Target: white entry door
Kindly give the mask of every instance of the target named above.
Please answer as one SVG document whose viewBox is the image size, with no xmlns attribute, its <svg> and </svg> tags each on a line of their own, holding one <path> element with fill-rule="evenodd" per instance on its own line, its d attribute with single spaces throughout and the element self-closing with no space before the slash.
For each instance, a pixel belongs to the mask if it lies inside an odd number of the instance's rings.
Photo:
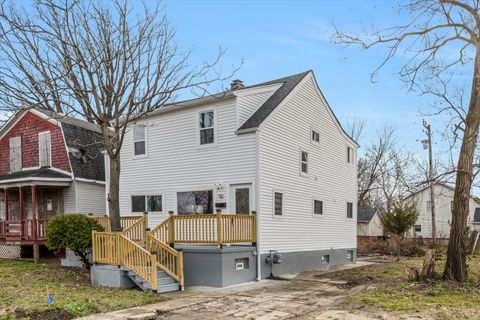
<svg viewBox="0 0 480 320">
<path fill-rule="evenodd" d="M 254 204 L 255 206 L 254 196 L 251 184 L 241 184 L 237 185 L 230 185 L 230 208 L 229 213 L 240 214 L 249 214 L 253 211 L 255 211 Z"/>
</svg>

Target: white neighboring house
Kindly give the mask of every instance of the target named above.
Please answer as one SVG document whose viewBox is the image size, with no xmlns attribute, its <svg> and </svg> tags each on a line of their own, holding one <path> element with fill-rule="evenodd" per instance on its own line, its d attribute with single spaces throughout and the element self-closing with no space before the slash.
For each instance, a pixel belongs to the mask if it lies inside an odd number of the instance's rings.
<svg viewBox="0 0 480 320">
<path fill-rule="evenodd" d="M 121 215 L 128 215 L 149 211 L 149 226 L 154 227 L 165 219 L 171 210 L 176 214 L 210 214 L 219 209 L 224 213 L 239 214 L 257 214 L 257 241 L 253 255 L 258 257 L 250 266 L 256 266 L 256 277 L 267 277 L 271 273 L 265 259 L 271 250 L 277 250 L 282 256 L 282 263 L 274 267 L 277 274 L 296 272 L 356 261 L 356 249 L 357 157 L 358 144 L 346 134 L 320 90 L 312 70 L 284 78 L 246 87 L 239 81 L 233 81 L 231 90 L 217 95 L 187 101 L 163 107 L 131 125 L 126 135 L 121 155 L 120 202 Z M 189 272 L 189 261 L 186 257 L 185 273 Z"/>
<path fill-rule="evenodd" d="M 454 187 L 448 185 L 437 181 L 434 185 L 435 208 L 436 218 L 437 239 L 449 239 L 451 224 L 454 193 Z M 430 195 L 430 188 L 427 186 L 409 195 L 406 199 L 415 203 L 419 212 L 419 216 L 416 224 L 413 229 L 409 234 L 411 236 L 427 238 L 432 238 L 432 232 L 431 206 Z M 480 200 L 472 196 L 470 199 L 470 209 L 468 222 L 471 229 L 477 229 L 480 225 Z"/>
<path fill-rule="evenodd" d="M 357 236 L 372 236 L 376 237 L 384 235 L 383 228 L 379 215 L 378 209 L 374 208 L 359 208 L 357 218 Z"/>
</svg>

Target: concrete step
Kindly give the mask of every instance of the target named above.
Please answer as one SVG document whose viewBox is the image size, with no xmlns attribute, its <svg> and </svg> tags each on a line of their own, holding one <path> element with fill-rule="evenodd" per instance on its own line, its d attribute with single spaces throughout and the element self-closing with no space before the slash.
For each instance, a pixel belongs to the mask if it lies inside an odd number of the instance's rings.
<svg viewBox="0 0 480 320">
<path fill-rule="evenodd" d="M 180 289 L 179 284 L 177 283 L 172 283 L 174 284 L 170 284 L 158 285 L 157 288 L 157 293 L 163 293 L 175 291 L 179 291 Z"/>
</svg>

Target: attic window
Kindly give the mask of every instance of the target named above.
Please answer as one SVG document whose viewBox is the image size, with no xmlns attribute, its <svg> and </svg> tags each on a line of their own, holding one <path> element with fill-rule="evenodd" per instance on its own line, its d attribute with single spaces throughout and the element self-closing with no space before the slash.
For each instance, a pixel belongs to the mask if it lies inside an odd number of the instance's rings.
<svg viewBox="0 0 480 320">
<path fill-rule="evenodd" d="M 144 155 L 146 154 L 145 127 L 143 126 L 138 126 L 134 128 L 133 133 L 134 153 L 134 155 Z"/>
<path fill-rule="evenodd" d="M 51 166 L 51 139 L 50 132 L 43 132 L 39 133 L 39 163 L 40 167 L 47 167 Z"/>
<path fill-rule="evenodd" d="M 318 131 L 312 130 L 312 137 L 311 135 L 312 142 L 319 143 L 320 136 Z"/>
<path fill-rule="evenodd" d="M 353 149 L 351 147 L 347 147 L 347 163 L 353 163 Z"/>
<path fill-rule="evenodd" d="M 22 168 L 22 157 L 21 140 L 21 136 L 16 136 L 18 137 L 14 137 L 10 138 L 9 142 L 10 156 L 10 171 L 12 172 L 16 172 L 21 170 Z"/>
</svg>

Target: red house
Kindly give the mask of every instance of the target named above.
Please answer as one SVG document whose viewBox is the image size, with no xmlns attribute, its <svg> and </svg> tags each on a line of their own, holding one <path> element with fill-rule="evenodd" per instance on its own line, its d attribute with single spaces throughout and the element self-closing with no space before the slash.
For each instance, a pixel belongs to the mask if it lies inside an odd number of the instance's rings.
<svg viewBox="0 0 480 320">
<path fill-rule="evenodd" d="M 103 157 L 101 153 L 103 137 L 98 126 L 78 119 L 37 109 L 22 109 L 10 118 L 0 129 L 0 257 L 11 258 L 19 257 L 33 245 L 44 245 L 48 220 L 57 215 L 72 213 L 82 213 L 105 214 L 105 169 Z"/>
</svg>

